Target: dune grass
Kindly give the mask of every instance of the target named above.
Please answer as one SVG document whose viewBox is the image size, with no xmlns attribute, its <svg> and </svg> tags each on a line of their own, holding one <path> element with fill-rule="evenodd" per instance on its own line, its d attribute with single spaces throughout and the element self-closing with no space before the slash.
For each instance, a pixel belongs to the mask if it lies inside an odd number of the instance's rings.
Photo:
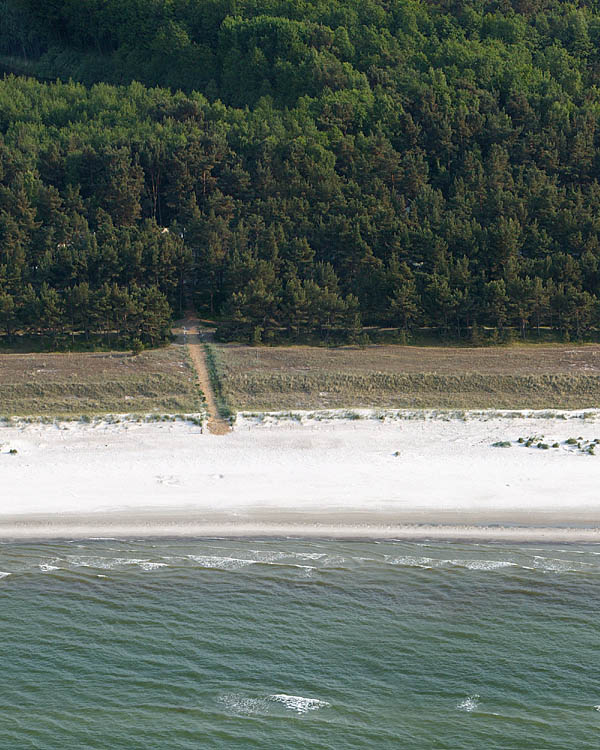
<svg viewBox="0 0 600 750">
<path fill-rule="evenodd" d="M 279 347 L 275 348 L 206 344 L 207 362 L 221 412 L 228 415 L 237 411 L 275 411 L 365 407 L 423 409 L 587 409 L 600 407 L 600 346 L 552 346 L 479 349 L 436 347 L 369 346 L 364 348 Z M 146 414 L 203 413 L 203 398 L 185 347 L 176 344 L 135 356 L 124 352 L 61 354 L 0 354 L 0 416 L 74 417 L 129 413 Z"/>
<path fill-rule="evenodd" d="M 203 411 L 203 397 L 198 387 L 195 373 L 188 360 L 185 348 L 177 344 L 163 349 L 145 352 L 137 356 L 122 352 L 104 353 L 0 355 L 0 416 L 31 416 L 72 417 L 78 415 L 94 415 L 126 413 L 198 413 Z"/>
<path fill-rule="evenodd" d="M 368 407 L 446 409 L 580 409 L 600 407 L 600 346 L 580 347 L 500 348 L 476 350 L 429 347 L 425 350 L 412 347 L 388 346 L 367 347 L 363 350 L 346 347 L 339 350 L 305 347 L 293 347 L 272 349 L 227 345 L 217 347 L 222 361 L 222 394 L 234 410 L 272 410 Z"/>
<path fill-rule="evenodd" d="M 223 381 L 224 369 L 220 354 L 216 346 L 210 343 L 205 343 L 204 347 L 206 363 L 211 383 L 219 414 L 224 419 L 231 417 L 233 413 L 223 389 Z"/>
</svg>

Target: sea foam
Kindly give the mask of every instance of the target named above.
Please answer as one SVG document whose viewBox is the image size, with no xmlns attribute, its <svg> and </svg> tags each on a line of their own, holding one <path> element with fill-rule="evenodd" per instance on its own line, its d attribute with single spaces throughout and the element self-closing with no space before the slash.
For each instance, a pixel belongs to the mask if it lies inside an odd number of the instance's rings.
<svg viewBox="0 0 600 750">
<path fill-rule="evenodd" d="M 45 572 L 51 572 L 59 569 L 59 566 L 53 565 L 49 563 L 40 563 L 39 566 L 40 571 Z"/>
<path fill-rule="evenodd" d="M 283 704 L 287 709 L 295 711 L 300 714 L 304 714 L 312 710 L 316 710 L 321 708 L 331 706 L 328 702 L 314 698 L 310 698 L 285 694 L 275 694 L 269 696 L 269 700 Z"/>
<path fill-rule="evenodd" d="M 457 567 L 463 567 L 469 570 L 482 571 L 486 571 L 500 569 L 510 567 L 519 567 L 516 563 L 508 561 L 488 560 L 448 560 L 449 563 Z"/>
<path fill-rule="evenodd" d="M 188 558 L 199 564 L 201 567 L 229 570 L 233 570 L 255 564 L 256 560 L 217 556 L 210 556 L 188 555 Z"/>
<path fill-rule="evenodd" d="M 220 696 L 218 700 L 228 709 L 234 713 L 249 715 L 265 714 L 269 713 L 269 705 L 275 703 L 283 705 L 285 708 L 299 714 L 305 714 L 311 711 L 330 706 L 328 702 L 319 699 L 285 694 L 274 694 L 264 697 L 251 697 L 233 693 Z"/>
<path fill-rule="evenodd" d="M 404 556 L 396 558 L 386 556 L 385 560 L 388 564 L 393 565 L 407 567 L 416 567 L 425 569 L 455 567 L 478 571 L 488 571 L 510 567 L 518 567 L 517 563 L 508 561 L 492 560 L 443 559 L 438 559 L 427 557 Z"/>
<path fill-rule="evenodd" d="M 168 567 L 166 563 L 154 562 L 147 559 L 117 557 L 113 558 L 105 557 L 67 556 L 67 562 L 74 567 L 83 567 L 110 570 L 126 568 L 130 566 L 136 566 L 147 571 L 153 570 L 164 567 Z"/>
<path fill-rule="evenodd" d="M 237 714 L 251 715 L 262 714 L 266 713 L 268 709 L 268 705 L 266 699 L 249 697 L 238 694 L 229 694 L 220 696 L 218 700 L 230 711 Z"/>
<path fill-rule="evenodd" d="M 463 711 L 470 712 L 476 710 L 478 707 L 479 699 L 479 695 L 476 694 L 469 696 L 459 703 L 456 708 Z"/>
<path fill-rule="evenodd" d="M 158 569 L 169 566 L 165 563 L 145 561 L 138 563 L 139 566 L 142 570 L 149 571 Z"/>
</svg>

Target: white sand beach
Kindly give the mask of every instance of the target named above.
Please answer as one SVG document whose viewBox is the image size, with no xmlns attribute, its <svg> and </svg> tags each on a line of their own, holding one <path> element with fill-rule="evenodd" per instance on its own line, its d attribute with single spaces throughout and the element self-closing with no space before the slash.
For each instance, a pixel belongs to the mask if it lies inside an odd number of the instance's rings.
<svg viewBox="0 0 600 750">
<path fill-rule="evenodd" d="M 245 536 L 300 536 L 564 540 L 600 542 L 600 449 L 592 456 L 585 447 L 600 435 L 600 412 L 500 416 L 496 413 L 469 414 L 466 418 L 403 413 L 378 420 L 373 413 L 360 412 L 361 419 L 324 418 L 239 417 L 232 433 L 214 436 L 187 422 L 119 422 L 41 424 L 13 423 L 0 428 L 0 539 L 96 536 Z M 536 435 L 538 439 L 528 447 L 516 441 Z M 498 441 L 510 441 L 510 447 L 492 447 Z M 559 448 L 537 448 L 539 442 Z"/>
</svg>

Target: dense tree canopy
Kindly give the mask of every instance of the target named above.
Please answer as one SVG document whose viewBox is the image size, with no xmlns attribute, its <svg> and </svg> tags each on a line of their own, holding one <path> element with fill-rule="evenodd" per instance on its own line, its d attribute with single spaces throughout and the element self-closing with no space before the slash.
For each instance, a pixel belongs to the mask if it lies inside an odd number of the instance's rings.
<svg viewBox="0 0 600 750">
<path fill-rule="evenodd" d="M 504 335 L 552 326 L 564 336 L 582 336 L 600 327 L 600 16 L 596 3 L 549 0 L 91 0 L 3 0 L 0 4 L 0 51 L 5 70 L 71 81 L 50 83 L 10 74 L 0 84 L 0 325 L 8 334 L 17 327 L 41 330 L 114 330 L 155 343 L 166 333 L 165 310 L 179 308 L 185 285 L 200 305 L 226 321 L 221 334 L 266 341 L 285 338 L 359 339 L 363 324 L 411 329 L 426 325 L 452 336 L 477 338 L 485 325 Z"/>
</svg>

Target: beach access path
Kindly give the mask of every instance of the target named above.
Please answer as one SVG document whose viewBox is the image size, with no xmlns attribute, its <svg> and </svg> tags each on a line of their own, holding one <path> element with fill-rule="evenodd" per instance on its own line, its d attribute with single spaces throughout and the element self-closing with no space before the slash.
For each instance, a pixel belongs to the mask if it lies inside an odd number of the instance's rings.
<svg viewBox="0 0 600 750">
<path fill-rule="evenodd" d="M 204 328 L 197 317 L 193 312 L 188 312 L 186 316 L 175 330 L 179 341 L 187 347 L 192 362 L 197 374 L 200 387 L 205 397 L 208 420 L 207 424 L 209 432 L 214 435 L 224 435 L 232 431 L 229 422 L 222 417 L 218 407 L 207 364 L 204 343 L 211 342 L 214 332 L 210 329 Z"/>
</svg>

